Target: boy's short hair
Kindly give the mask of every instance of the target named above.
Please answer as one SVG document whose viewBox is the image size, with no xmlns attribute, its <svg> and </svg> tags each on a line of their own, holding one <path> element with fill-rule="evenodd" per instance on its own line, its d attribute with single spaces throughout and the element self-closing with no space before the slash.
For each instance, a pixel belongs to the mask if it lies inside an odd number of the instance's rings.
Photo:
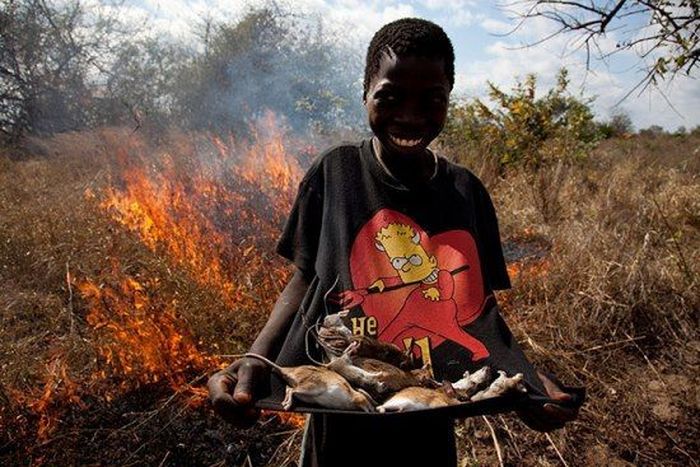
<svg viewBox="0 0 700 467">
<path fill-rule="evenodd" d="M 454 85 L 454 53 L 452 43 L 442 28 L 433 22 L 418 18 L 403 18 L 387 24 L 375 33 L 368 48 L 366 59 L 364 82 L 364 96 L 366 96 L 372 76 L 378 73 L 383 54 L 389 46 L 398 57 L 414 56 L 444 60 L 445 72 L 451 87 Z"/>
</svg>

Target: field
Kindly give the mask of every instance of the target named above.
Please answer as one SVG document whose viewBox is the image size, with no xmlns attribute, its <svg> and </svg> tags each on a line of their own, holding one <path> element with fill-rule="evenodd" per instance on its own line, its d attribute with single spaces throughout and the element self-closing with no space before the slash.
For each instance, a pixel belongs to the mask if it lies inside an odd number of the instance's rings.
<svg viewBox="0 0 700 467">
<path fill-rule="evenodd" d="M 206 403 L 205 377 L 228 360 L 219 356 L 244 351 L 255 336 L 291 271 L 272 251 L 295 194 L 297 183 L 316 150 L 278 130 L 271 117 L 266 126 L 245 141 L 204 134 L 169 133 L 154 140 L 120 127 L 28 139 L 19 147 L 0 149 L 0 465 L 146 464 L 151 465 L 295 465 L 302 419 L 265 414 L 256 427 L 239 431 L 218 420 Z M 700 340 L 698 333 L 700 254 L 700 135 L 635 136 L 604 141 L 583 160 L 546 166 L 535 172 L 508 172 L 498 176 L 471 154 L 454 155 L 480 175 L 492 192 L 509 256 L 514 289 L 498 296 L 507 322 L 531 359 L 570 385 L 586 385 L 589 397 L 577 421 L 547 436 L 527 429 L 514 415 L 477 418 L 458 424 L 461 465 L 698 465 Z"/>
</svg>

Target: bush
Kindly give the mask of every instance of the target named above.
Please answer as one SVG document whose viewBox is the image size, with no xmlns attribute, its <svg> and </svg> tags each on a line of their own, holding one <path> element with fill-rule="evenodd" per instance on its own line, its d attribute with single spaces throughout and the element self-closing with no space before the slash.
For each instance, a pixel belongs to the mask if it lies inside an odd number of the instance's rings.
<svg viewBox="0 0 700 467">
<path fill-rule="evenodd" d="M 652 137 L 658 137 L 666 134 L 665 130 L 661 126 L 657 125 L 651 125 L 651 126 L 645 129 L 640 130 L 639 133 L 641 136 Z"/>
<path fill-rule="evenodd" d="M 446 127 L 441 140 L 444 145 L 455 149 L 468 159 L 470 154 L 478 154 L 480 158 L 487 158 L 500 174 L 509 167 L 526 167 L 533 169 L 559 161 L 581 159 L 599 138 L 590 107 L 591 99 L 579 99 L 568 94 L 567 89 L 569 82 L 567 69 L 561 69 L 557 77 L 557 85 L 541 98 L 536 97 L 536 75 L 528 75 L 524 81 L 517 82 L 510 95 L 489 82 L 489 99 L 494 104 L 491 108 L 479 100 L 457 102 L 451 106 Z"/>
</svg>

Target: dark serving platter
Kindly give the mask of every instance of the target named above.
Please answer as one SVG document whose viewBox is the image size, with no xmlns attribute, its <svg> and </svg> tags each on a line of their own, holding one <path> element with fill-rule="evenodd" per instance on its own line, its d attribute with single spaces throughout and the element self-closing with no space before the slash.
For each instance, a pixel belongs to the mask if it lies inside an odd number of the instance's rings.
<svg viewBox="0 0 700 467">
<path fill-rule="evenodd" d="M 413 414 L 426 414 L 443 415 L 455 418 L 467 418 L 476 416 L 497 414 L 535 407 L 550 403 L 573 407 L 580 406 L 585 396 L 585 390 L 581 388 L 564 387 L 564 389 L 574 397 L 565 403 L 558 402 L 543 396 L 519 393 L 475 402 L 468 402 L 439 408 L 416 410 L 405 412 L 387 412 L 383 413 L 375 412 L 353 411 L 333 409 L 310 405 L 295 399 L 292 409 L 287 412 L 318 414 L 327 414 L 388 417 L 395 416 L 409 416 Z M 281 405 L 284 395 L 284 384 L 276 375 L 272 375 L 268 395 L 256 402 L 256 407 L 266 410 L 279 411 L 286 411 Z"/>
</svg>

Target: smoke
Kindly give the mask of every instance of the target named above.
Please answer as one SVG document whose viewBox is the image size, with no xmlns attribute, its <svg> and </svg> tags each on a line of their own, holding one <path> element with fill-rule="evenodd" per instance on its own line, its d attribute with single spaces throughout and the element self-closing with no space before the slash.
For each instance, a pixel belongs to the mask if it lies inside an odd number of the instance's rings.
<svg viewBox="0 0 700 467">
<path fill-rule="evenodd" d="M 359 127 L 363 120 L 360 98 L 361 61 L 358 54 L 348 46 L 340 46 L 324 34 L 321 20 L 312 21 L 300 20 L 278 10 L 262 9 L 250 13 L 237 24 L 219 26 L 206 46 L 203 61 L 197 64 L 200 80 L 194 83 L 182 100 L 186 107 L 190 102 L 196 105 L 188 112 L 191 127 L 234 131 L 239 133 L 267 112 L 272 111 L 295 132 Z"/>
<path fill-rule="evenodd" d="M 361 105 L 362 52 L 338 40 L 337 29 L 327 30 L 321 18 L 300 15 L 273 2 L 250 10 L 240 18 L 220 21 L 192 18 L 193 33 L 182 39 L 153 34 L 147 22 L 138 27 L 128 15 L 120 18 L 118 10 L 90 11 L 80 2 L 70 5 L 57 2 L 44 9 L 44 2 L 19 0 L 12 11 L 2 11 L 10 26 L 2 31 L 3 43 L 8 45 L 1 56 L 3 66 L 16 71 L 16 75 L 2 77 L 3 88 L 17 92 L 5 93 L 4 104 L 10 96 L 15 99 L 0 115 L 0 127 L 8 134 L 65 132 L 114 125 L 132 127 L 157 134 L 166 129 L 199 130 L 246 135 L 254 122 L 270 111 L 294 133 L 353 132 L 364 126 L 364 112 Z M 62 42 L 71 43 L 70 51 Z"/>
</svg>

